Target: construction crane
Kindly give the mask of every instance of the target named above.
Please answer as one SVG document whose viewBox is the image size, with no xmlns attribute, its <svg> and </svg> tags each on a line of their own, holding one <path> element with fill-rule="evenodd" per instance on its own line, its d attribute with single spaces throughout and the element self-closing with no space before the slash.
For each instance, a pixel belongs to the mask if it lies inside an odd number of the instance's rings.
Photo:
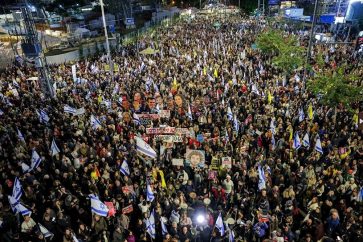
<svg viewBox="0 0 363 242">
<path fill-rule="evenodd" d="M 30 9 L 27 0 L 23 0 L 23 2 L 16 5 L 15 9 L 20 10 L 21 14 L 21 18 L 19 26 L 19 32 L 16 27 L 15 30 L 9 31 L 9 35 L 17 36 L 21 38 L 21 48 L 24 55 L 26 59 L 30 61 L 36 68 L 39 74 L 38 79 L 43 93 L 46 98 L 54 98 L 55 94 L 50 76 L 49 71 L 47 67 L 46 60 L 43 55 L 41 42 L 38 36 L 31 10 Z"/>
</svg>

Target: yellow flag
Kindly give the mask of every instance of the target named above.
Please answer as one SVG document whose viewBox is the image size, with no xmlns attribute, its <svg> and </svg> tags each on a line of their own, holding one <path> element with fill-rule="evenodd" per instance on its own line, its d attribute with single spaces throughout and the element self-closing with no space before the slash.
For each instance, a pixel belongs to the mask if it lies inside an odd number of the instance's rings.
<svg viewBox="0 0 363 242">
<path fill-rule="evenodd" d="M 293 128 L 291 127 L 290 131 L 290 135 L 289 140 L 290 142 L 293 138 Z"/>
<path fill-rule="evenodd" d="M 174 76 L 173 82 L 173 86 L 177 86 L 177 81 L 175 77 Z"/>
<path fill-rule="evenodd" d="M 273 97 L 270 92 L 269 90 L 267 94 L 268 104 L 271 104 Z"/>
<path fill-rule="evenodd" d="M 313 118 L 313 108 L 311 102 L 308 107 L 308 115 L 310 120 L 314 119 Z"/>
<path fill-rule="evenodd" d="M 99 96 L 98 97 L 98 104 L 100 104 L 102 102 L 103 98 L 101 95 Z"/>
<path fill-rule="evenodd" d="M 194 59 L 197 55 L 196 51 L 193 51 Z"/>
<path fill-rule="evenodd" d="M 353 124 L 358 125 L 358 115 L 356 112 L 353 116 L 352 120 L 353 122 Z"/>
<path fill-rule="evenodd" d="M 216 77 L 218 77 L 218 72 L 216 68 L 214 71 L 214 77 L 218 78 Z"/>
<path fill-rule="evenodd" d="M 163 188 L 166 188 L 166 183 L 164 178 L 164 174 L 162 170 L 159 170 L 159 174 L 161 178 L 161 184 Z"/>
<path fill-rule="evenodd" d="M 207 75 L 207 70 L 205 66 L 203 69 L 203 75 Z"/>
</svg>

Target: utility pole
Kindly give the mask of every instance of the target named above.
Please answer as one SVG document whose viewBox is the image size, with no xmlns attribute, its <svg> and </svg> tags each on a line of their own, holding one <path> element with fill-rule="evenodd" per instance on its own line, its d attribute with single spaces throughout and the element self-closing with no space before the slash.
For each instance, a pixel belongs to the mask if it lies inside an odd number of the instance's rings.
<svg viewBox="0 0 363 242">
<path fill-rule="evenodd" d="M 317 13 L 318 4 L 319 0 L 315 0 L 314 10 L 313 17 L 312 21 L 311 28 L 310 36 L 308 45 L 307 56 L 304 71 L 304 78 L 303 76 L 304 81 L 304 85 L 305 87 L 306 79 L 306 70 L 307 66 L 309 63 L 311 55 L 312 43 L 314 36 L 315 28 Z"/>
<path fill-rule="evenodd" d="M 106 45 L 107 55 L 108 63 L 110 67 L 111 81 L 113 81 L 114 80 L 113 65 L 112 59 L 110 51 L 109 41 L 107 27 L 105 18 L 104 9 L 104 5 L 103 0 L 100 0 L 101 9 L 103 22 L 104 30 L 106 41 Z"/>
</svg>

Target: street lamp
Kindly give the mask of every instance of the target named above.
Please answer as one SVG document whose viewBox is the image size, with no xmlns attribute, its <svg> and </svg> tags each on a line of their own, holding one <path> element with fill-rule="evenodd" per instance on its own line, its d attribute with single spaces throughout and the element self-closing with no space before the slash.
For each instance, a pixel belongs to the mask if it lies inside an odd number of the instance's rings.
<svg viewBox="0 0 363 242">
<path fill-rule="evenodd" d="M 110 67 L 111 81 L 115 80 L 114 79 L 113 66 L 113 64 L 110 51 L 109 41 L 107 28 L 106 23 L 104 11 L 104 5 L 103 0 L 100 0 L 100 4 L 101 8 L 103 22 L 104 30 L 106 41 L 106 45 L 107 55 L 108 63 Z"/>
</svg>

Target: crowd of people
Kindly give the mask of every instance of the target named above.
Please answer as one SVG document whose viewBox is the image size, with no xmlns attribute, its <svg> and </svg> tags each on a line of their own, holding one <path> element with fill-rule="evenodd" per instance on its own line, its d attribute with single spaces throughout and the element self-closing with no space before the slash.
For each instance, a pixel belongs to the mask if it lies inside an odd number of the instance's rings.
<svg viewBox="0 0 363 242">
<path fill-rule="evenodd" d="M 322 105 L 318 98 L 305 89 L 303 69 L 288 73 L 271 66 L 270 57 L 255 47 L 256 37 L 269 26 L 264 20 L 231 15 L 224 19 L 219 16 L 197 16 L 193 19 L 181 20 L 171 27 L 158 29 L 158 34 L 144 36 L 134 45 L 122 48 L 111 57 L 115 64 L 113 80 L 105 68 L 108 58 L 97 56 L 73 63 L 49 66 L 56 93 L 56 98 L 45 97 L 36 78 L 31 78 L 39 74 L 30 66 L 13 67 L 1 72 L 0 134 L 0 235 L 1 241 L 108 241 L 112 242 L 157 241 L 363 241 L 362 183 L 363 145 L 362 134 L 350 108 L 340 105 L 335 109 Z M 307 78 L 319 70 L 313 64 L 317 53 L 324 54 L 325 68 L 334 68 L 345 63 L 359 66 L 353 47 L 347 46 L 315 45 L 312 57 L 313 71 L 306 73 Z M 305 32 L 285 24 L 272 23 L 287 34 L 300 36 L 301 44 L 307 46 Z M 103 214 L 93 207 L 92 198 L 102 206 L 108 201 L 109 213 Z M 136 52 L 149 47 L 158 53 L 145 55 Z M 355 103 L 351 109 L 362 111 L 362 103 Z M 72 73 L 72 66 L 76 66 L 76 74 Z M 363 67 L 358 73 L 362 77 Z M 151 215 L 154 222 L 150 227 Z"/>
</svg>

